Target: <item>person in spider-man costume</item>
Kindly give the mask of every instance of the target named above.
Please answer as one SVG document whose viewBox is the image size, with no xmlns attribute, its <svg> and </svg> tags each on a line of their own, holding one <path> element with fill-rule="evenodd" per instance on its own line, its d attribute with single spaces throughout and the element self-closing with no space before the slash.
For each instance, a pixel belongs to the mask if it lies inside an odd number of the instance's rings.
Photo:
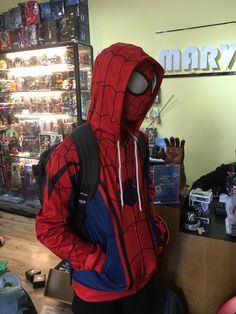
<svg viewBox="0 0 236 314">
<path fill-rule="evenodd" d="M 100 179 L 97 193 L 86 205 L 83 227 L 83 238 L 77 236 L 71 232 L 68 226 L 70 202 L 73 197 L 74 193 L 70 178 L 76 175 L 75 167 L 71 166 L 63 175 L 56 185 L 49 200 L 45 189 L 43 206 L 36 219 L 36 230 L 38 239 L 53 252 L 62 259 L 69 260 L 73 268 L 73 287 L 75 295 L 73 303 L 74 313 L 85 314 L 96 313 L 111 314 L 115 313 L 146 314 L 151 290 L 152 277 L 159 267 L 159 259 L 168 241 L 168 233 L 166 225 L 155 212 L 153 202 L 154 188 L 147 169 L 144 169 L 144 162 L 137 142 L 143 120 L 154 101 L 159 90 L 164 73 L 163 69 L 158 62 L 144 52 L 141 48 L 131 44 L 117 43 L 103 50 L 95 60 L 91 89 L 91 102 L 88 116 L 88 120 L 97 138 L 100 157 Z M 47 175 L 51 177 L 68 162 L 79 163 L 75 148 L 69 136 L 52 153 Z"/>
</svg>

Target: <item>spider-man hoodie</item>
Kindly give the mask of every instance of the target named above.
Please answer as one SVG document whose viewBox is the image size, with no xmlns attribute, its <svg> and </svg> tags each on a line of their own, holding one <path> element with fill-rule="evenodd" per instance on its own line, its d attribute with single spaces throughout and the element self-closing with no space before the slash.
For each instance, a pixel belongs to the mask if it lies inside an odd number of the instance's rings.
<svg viewBox="0 0 236 314">
<path fill-rule="evenodd" d="M 60 258 L 69 261 L 73 269 L 73 290 L 82 300 L 94 302 L 113 300 L 133 294 L 146 285 L 158 268 L 159 258 L 167 242 L 168 234 L 166 226 L 154 211 L 153 201 L 154 189 L 139 149 L 138 138 L 140 133 L 139 129 L 143 120 L 154 101 L 160 87 L 164 72 L 161 66 L 140 48 L 131 44 L 117 43 L 102 51 L 96 59 L 92 78 L 91 93 L 91 102 L 88 117 L 89 122 L 98 142 L 100 162 L 100 177 L 97 191 L 93 198 L 86 204 L 82 232 L 80 237 L 71 232 L 69 223 L 75 192 L 71 182 L 79 173 L 80 169 L 78 155 L 70 137 L 66 138 L 53 152 L 47 165 L 48 182 L 61 169 L 67 164 L 77 164 L 77 168 L 73 165 L 69 166 L 57 182 L 49 198 L 47 185 L 45 188 L 42 208 L 36 218 L 36 233 L 39 240 Z M 131 80 L 133 72 L 145 78 L 145 84 L 136 84 L 135 79 Z"/>
</svg>

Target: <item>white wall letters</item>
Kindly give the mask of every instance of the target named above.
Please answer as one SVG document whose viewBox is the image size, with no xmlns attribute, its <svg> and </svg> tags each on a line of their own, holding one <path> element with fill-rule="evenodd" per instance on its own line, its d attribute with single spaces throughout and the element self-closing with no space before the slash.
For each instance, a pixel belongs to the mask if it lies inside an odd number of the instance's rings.
<svg viewBox="0 0 236 314">
<path fill-rule="evenodd" d="M 195 47 L 189 47 L 185 49 L 183 53 L 183 70 L 190 70 L 198 69 L 199 67 L 198 62 L 199 64 L 199 52 L 197 48 Z"/>
<path fill-rule="evenodd" d="M 196 46 L 192 46 L 185 48 L 182 53 L 181 50 L 177 48 L 169 49 L 171 50 L 165 49 L 161 50 L 159 57 L 159 62 L 164 68 L 167 72 L 180 71 L 197 71 L 202 70 L 206 71 L 219 70 L 224 70 L 231 69 L 234 63 L 236 55 L 236 43 L 229 44 L 220 44 L 219 47 L 214 47 L 210 45 L 203 46 L 199 50 Z"/>
</svg>

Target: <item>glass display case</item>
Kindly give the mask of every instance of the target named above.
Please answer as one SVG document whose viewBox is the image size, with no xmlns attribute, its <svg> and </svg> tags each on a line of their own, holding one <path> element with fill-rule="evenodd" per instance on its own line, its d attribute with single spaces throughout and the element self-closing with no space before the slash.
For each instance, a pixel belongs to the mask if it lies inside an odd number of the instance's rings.
<svg viewBox="0 0 236 314">
<path fill-rule="evenodd" d="M 41 153 L 50 146 L 60 141 L 72 131 L 73 127 L 81 118 L 86 119 L 90 98 L 90 87 L 92 67 L 92 49 L 90 45 L 74 43 L 70 43 L 39 48 L 6 52 L 0 53 L 0 209 L 30 215 L 35 215 L 40 207 L 35 180 L 32 173 L 32 166 L 37 163 Z"/>
</svg>

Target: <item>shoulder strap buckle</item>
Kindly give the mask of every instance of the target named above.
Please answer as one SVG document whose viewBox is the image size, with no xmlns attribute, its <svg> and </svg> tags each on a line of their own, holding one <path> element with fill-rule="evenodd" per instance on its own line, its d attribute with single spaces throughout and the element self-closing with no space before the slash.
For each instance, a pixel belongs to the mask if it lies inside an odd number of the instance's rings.
<svg viewBox="0 0 236 314">
<path fill-rule="evenodd" d="M 88 199 L 88 195 L 89 196 L 87 193 L 81 192 L 80 191 L 79 196 L 78 202 L 83 205 L 87 203 Z"/>
</svg>

